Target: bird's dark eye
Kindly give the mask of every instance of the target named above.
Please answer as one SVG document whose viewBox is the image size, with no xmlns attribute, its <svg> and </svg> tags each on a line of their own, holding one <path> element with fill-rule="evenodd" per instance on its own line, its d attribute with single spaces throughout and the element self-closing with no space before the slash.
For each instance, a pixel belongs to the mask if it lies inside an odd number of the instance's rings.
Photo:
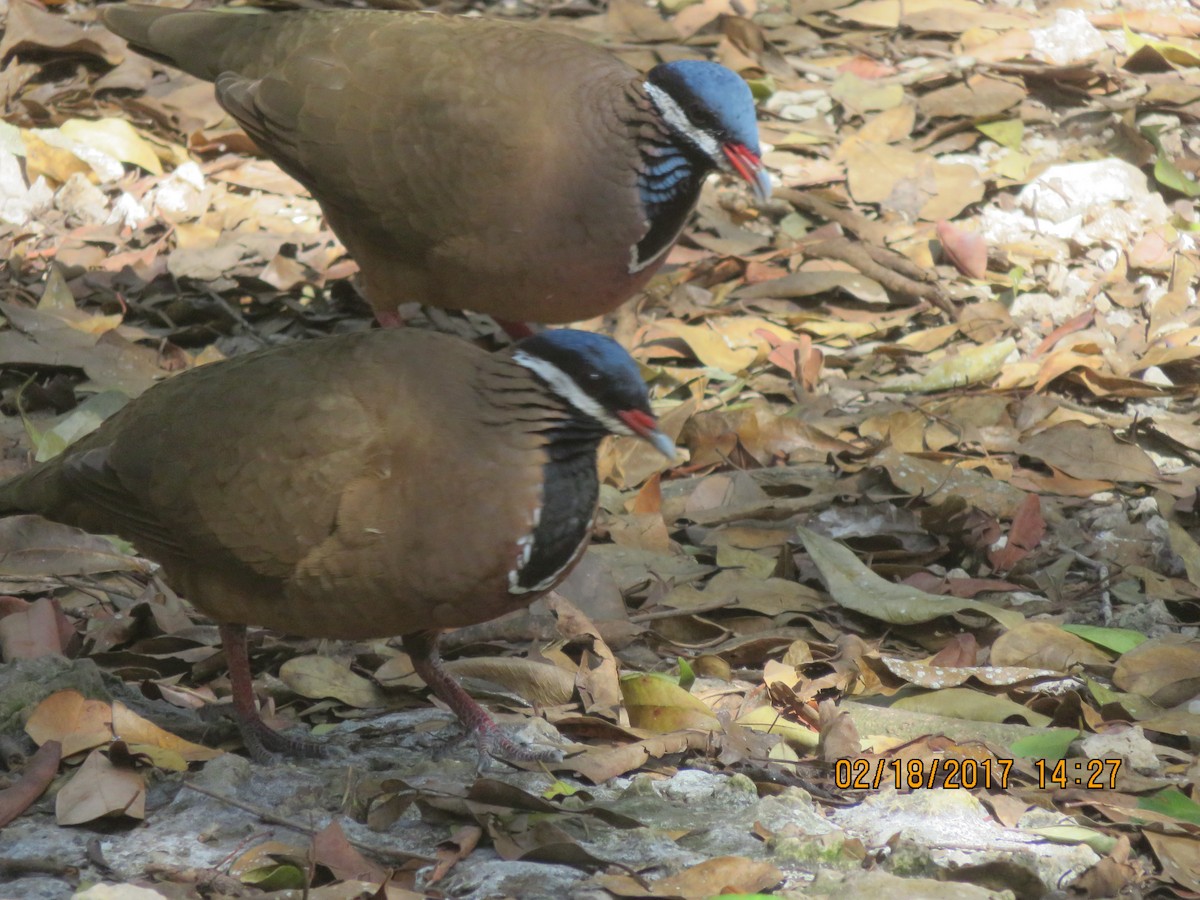
<svg viewBox="0 0 1200 900">
<path fill-rule="evenodd" d="M 591 382 L 595 383 L 600 381 L 602 377 L 600 373 L 596 371 L 592 371 L 587 374 L 587 379 Z"/>
</svg>

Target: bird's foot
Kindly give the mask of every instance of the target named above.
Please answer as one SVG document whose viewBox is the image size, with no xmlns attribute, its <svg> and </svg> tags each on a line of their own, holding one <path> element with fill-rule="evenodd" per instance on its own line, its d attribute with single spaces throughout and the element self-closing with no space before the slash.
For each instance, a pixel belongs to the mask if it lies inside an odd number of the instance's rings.
<svg viewBox="0 0 1200 900">
<path fill-rule="evenodd" d="M 376 310 L 375 317 L 381 328 L 394 328 L 404 326 L 405 320 L 398 311 L 394 310 Z"/>
<path fill-rule="evenodd" d="M 553 748 L 544 748 L 540 749 L 514 742 L 488 717 L 486 721 L 477 724 L 470 730 L 481 755 L 477 769 L 481 772 L 486 766 L 489 759 L 512 763 L 558 762 L 564 757 L 561 752 Z"/>
<path fill-rule="evenodd" d="M 285 734 L 272 729 L 256 716 L 251 722 L 238 721 L 239 729 L 245 747 L 252 760 L 261 763 L 275 763 L 277 755 L 310 759 L 319 759 L 328 758 L 331 754 L 331 747 L 325 742 L 297 734 Z"/>
<path fill-rule="evenodd" d="M 484 768 L 489 758 L 510 762 L 547 762 L 561 760 L 561 755 L 555 750 L 538 750 L 517 744 L 506 736 L 491 717 L 449 674 L 443 666 L 437 646 L 437 632 L 419 632 L 403 636 L 403 646 L 410 657 L 416 672 L 439 698 L 453 711 L 472 736 L 480 752 L 479 771 Z"/>
</svg>

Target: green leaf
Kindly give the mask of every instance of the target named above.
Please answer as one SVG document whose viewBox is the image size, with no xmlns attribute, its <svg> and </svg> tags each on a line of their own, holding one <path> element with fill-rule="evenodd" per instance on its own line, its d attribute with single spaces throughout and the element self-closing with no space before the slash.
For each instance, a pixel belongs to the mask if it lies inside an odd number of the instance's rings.
<svg viewBox="0 0 1200 900">
<path fill-rule="evenodd" d="M 1175 788 L 1166 788 L 1157 793 L 1139 798 L 1138 808 L 1154 812 L 1196 825 L 1200 825 L 1200 805 Z"/>
<path fill-rule="evenodd" d="M 1024 133 L 1024 122 L 1019 119 L 1009 119 L 975 124 L 976 129 L 1000 145 L 1015 151 L 1020 149 Z"/>
<path fill-rule="evenodd" d="M 541 794 L 544 800 L 554 800 L 563 797 L 568 797 L 574 795 L 579 789 L 561 780 L 557 780 Z"/>
<path fill-rule="evenodd" d="M 281 864 L 274 866 L 269 866 L 247 872 L 241 875 L 240 879 L 243 883 L 253 885 L 264 891 L 303 890 L 306 886 L 305 873 L 295 866 L 288 864 Z"/>
<path fill-rule="evenodd" d="M 769 75 L 765 75 L 764 77 L 755 79 L 747 79 L 747 83 L 756 102 L 760 102 L 767 99 L 776 92 L 777 87 L 773 78 Z"/>
<path fill-rule="evenodd" d="M 1200 196 L 1200 183 L 1192 179 L 1176 166 L 1167 156 L 1159 136 L 1160 126 L 1146 126 L 1140 129 L 1142 134 L 1154 146 L 1157 156 L 1154 168 L 1155 179 L 1163 186 L 1189 197 L 1195 197 Z"/>
<path fill-rule="evenodd" d="M 1086 625 L 1061 625 L 1062 630 L 1076 635 L 1102 648 L 1121 654 L 1127 652 L 1147 640 L 1147 635 L 1130 629 L 1110 628 Z"/>
<path fill-rule="evenodd" d="M 1049 729 L 1041 733 L 1017 740 L 1008 748 L 1014 756 L 1022 758 L 1042 759 L 1055 762 L 1065 758 L 1070 744 L 1081 735 L 1077 729 Z"/>
<path fill-rule="evenodd" d="M 1053 843 L 1062 844 L 1085 844 L 1101 855 L 1106 855 L 1117 845 L 1117 839 L 1111 836 L 1095 830 L 1075 825 L 1058 825 L 1038 828 L 1023 829 L 1028 833 L 1038 835 Z"/>
<path fill-rule="evenodd" d="M 678 657 L 678 664 L 680 673 L 678 685 L 685 690 L 690 691 L 695 682 L 696 676 L 694 671 L 689 662 L 684 657 Z"/>
<path fill-rule="evenodd" d="M 53 427 L 43 431 L 35 438 L 30 423 L 25 424 L 36 449 L 35 462 L 42 462 L 55 457 L 71 444 L 95 430 L 108 418 L 128 403 L 131 398 L 120 391 L 110 390 L 93 395 L 57 420 Z"/>
</svg>

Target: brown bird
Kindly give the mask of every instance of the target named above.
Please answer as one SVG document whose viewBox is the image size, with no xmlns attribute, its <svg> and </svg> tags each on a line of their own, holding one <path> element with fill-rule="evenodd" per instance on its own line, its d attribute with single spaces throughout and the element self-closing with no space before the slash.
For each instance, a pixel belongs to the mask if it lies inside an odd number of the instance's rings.
<svg viewBox="0 0 1200 900">
<path fill-rule="evenodd" d="M 315 754 L 320 743 L 280 735 L 265 725 L 255 708 L 246 644 L 246 625 L 261 625 L 294 635 L 350 639 L 400 635 L 417 672 L 473 733 L 481 752 L 510 759 L 544 758 L 506 739 L 491 719 L 442 668 L 436 644 L 439 631 L 482 622 L 523 607 L 563 579 L 588 542 L 598 498 L 596 447 L 607 432 L 639 436 L 670 457 L 675 447 L 656 426 L 636 363 L 608 337 L 572 330 L 551 330 L 494 355 L 449 336 L 412 329 L 389 329 L 292 344 L 193 369 L 155 386 L 58 457 L 0 485 L 0 514 L 35 513 L 89 530 L 122 535 L 159 564 L 178 591 L 218 622 L 230 672 L 234 707 L 246 748 L 260 760 L 274 750 Z"/>
<path fill-rule="evenodd" d="M 366 295 L 382 323 L 396 323 L 398 303 L 409 300 L 450 308 L 468 307 L 507 321 L 567 323 L 606 313 L 637 292 L 659 267 L 695 204 L 705 175 L 716 169 L 741 175 L 763 199 L 770 193 L 770 179 L 762 169 L 752 94 L 741 77 L 714 62 L 680 61 L 658 65 L 644 76 L 599 47 L 566 35 L 505 21 L 361 10 L 242 14 L 123 5 L 102 9 L 103 22 L 141 53 L 216 83 L 217 98 L 272 160 L 307 187 L 360 267 Z"/>
</svg>

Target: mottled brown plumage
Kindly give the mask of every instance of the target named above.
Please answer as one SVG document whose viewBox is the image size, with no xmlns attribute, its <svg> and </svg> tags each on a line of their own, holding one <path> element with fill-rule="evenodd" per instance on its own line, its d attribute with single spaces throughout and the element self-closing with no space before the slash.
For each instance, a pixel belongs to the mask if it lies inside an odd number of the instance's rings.
<svg viewBox="0 0 1200 900">
<path fill-rule="evenodd" d="M 101 11 L 105 25 L 128 40 L 134 49 L 216 83 L 217 98 L 274 161 L 308 187 L 360 268 L 368 300 L 387 319 L 405 299 L 450 308 L 465 307 L 513 321 L 572 322 L 607 312 L 641 288 L 657 268 L 693 206 L 704 174 L 714 168 L 736 169 L 719 151 L 713 160 L 669 130 L 637 72 L 599 47 L 565 35 L 509 22 L 363 10 L 305 11 L 259 15 L 183 11 L 141 6 L 112 6 Z M 752 101 L 744 82 L 714 64 L 735 88 L 729 102 L 740 126 L 728 140 L 747 146 L 756 188 L 763 190 Z M 698 110 L 719 121 L 721 111 L 696 100 Z M 654 165 L 668 166 L 670 173 L 647 174 Z M 728 85 L 712 94 L 723 101 Z"/>
<path fill-rule="evenodd" d="M 0 514 L 32 512 L 90 530 L 122 535 L 163 566 L 168 579 L 187 599 L 222 624 L 240 713 L 254 713 L 247 672 L 236 669 L 246 625 L 262 625 L 295 635 L 353 639 L 404 634 L 419 671 L 478 734 L 484 750 L 521 755 L 436 666 L 436 631 L 476 623 L 522 607 L 563 577 L 586 542 L 596 501 L 595 447 L 607 429 L 636 433 L 664 445 L 648 414 L 645 390 L 628 355 L 610 340 L 578 332 L 552 331 L 496 356 L 448 336 L 403 329 L 361 333 L 272 349 L 196 369 L 157 385 L 58 457 L 0 486 Z M 572 379 L 578 373 L 588 394 L 612 386 L 591 415 L 546 381 L 544 349 Z M 256 719 L 242 731 L 252 752 L 289 747 Z M 549 478 L 565 503 L 555 506 L 544 488 Z"/>
</svg>

